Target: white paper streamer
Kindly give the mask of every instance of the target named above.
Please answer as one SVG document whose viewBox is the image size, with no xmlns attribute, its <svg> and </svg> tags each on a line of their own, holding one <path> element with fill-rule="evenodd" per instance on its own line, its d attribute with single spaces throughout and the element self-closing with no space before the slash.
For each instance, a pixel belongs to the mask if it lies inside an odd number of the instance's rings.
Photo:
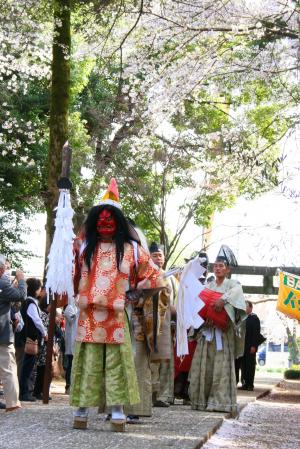
<svg viewBox="0 0 300 449">
<path fill-rule="evenodd" d="M 56 209 L 55 232 L 48 257 L 47 276 L 46 289 L 49 298 L 50 289 L 52 294 L 56 294 L 60 295 L 64 294 L 68 294 L 68 303 L 72 305 L 74 294 L 72 274 L 73 266 L 73 239 L 75 235 L 73 232 L 73 224 L 72 220 L 74 212 L 71 206 L 69 190 L 61 189 L 58 204 Z"/>
<path fill-rule="evenodd" d="M 204 307 L 204 302 L 199 297 L 200 292 L 203 290 L 204 286 L 198 280 L 207 269 L 200 265 L 201 261 L 198 257 L 188 262 L 183 271 L 181 276 L 178 294 L 177 307 L 177 354 L 179 357 L 189 354 L 188 345 L 187 330 L 191 327 L 198 329 L 204 321 L 197 313 Z"/>
</svg>

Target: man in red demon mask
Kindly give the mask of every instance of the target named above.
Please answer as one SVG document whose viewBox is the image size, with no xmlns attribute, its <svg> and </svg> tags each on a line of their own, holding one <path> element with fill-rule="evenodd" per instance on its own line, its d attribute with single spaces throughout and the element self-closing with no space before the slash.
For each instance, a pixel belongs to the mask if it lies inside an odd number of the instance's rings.
<svg viewBox="0 0 300 449">
<path fill-rule="evenodd" d="M 75 277 L 75 291 L 78 295 L 78 304 L 80 311 L 72 373 L 70 404 L 78 407 L 75 413 L 74 428 L 87 428 L 88 407 L 99 407 L 103 412 L 107 406 L 111 408 L 113 430 L 124 430 L 125 418 L 122 406 L 136 404 L 140 401 L 131 345 L 128 322 L 125 310 L 125 293 L 132 286 L 142 288 L 153 288 L 163 285 L 159 270 L 146 252 L 138 243 L 138 237 L 121 211 L 116 181 L 112 179 L 107 191 L 99 204 L 91 209 L 86 219 L 83 233 L 84 241 L 80 247 L 77 245 L 77 259 Z"/>
</svg>

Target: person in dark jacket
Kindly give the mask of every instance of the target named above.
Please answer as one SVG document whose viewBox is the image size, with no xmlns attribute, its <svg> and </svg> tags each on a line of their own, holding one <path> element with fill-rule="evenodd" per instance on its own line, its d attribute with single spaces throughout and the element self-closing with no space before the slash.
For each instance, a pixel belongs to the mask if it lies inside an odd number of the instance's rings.
<svg viewBox="0 0 300 449">
<path fill-rule="evenodd" d="M 42 400 L 44 379 L 45 373 L 46 362 L 47 344 L 44 340 L 39 348 L 39 352 L 37 356 L 36 363 L 37 364 L 36 369 L 36 374 L 33 395 L 36 399 L 40 399 Z M 48 331 L 49 325 L 49 314 L 50 306 L 47 302 L 47 295 L 44 295 L 39 298 L 39 305 L 41 312 L 40 316 L 44 326 Z"/>
<path fill-rule="evenodd" d="M 30 338 L 32 340 L 41 342 L 42 339 L 47 340 L 47 331 L 41 319 L 41 312 L 38 303 L 38 297 L 41 291 L 41 280 L 34 278 L 29 278 L 27 281 L 27 292 L 28 294 L 26 302 L 24 315 L 25 321 L 25 334 L 26 338 Z M 25 350 L 20 379 L 20 400 L 33 402 L 36 400 L 29 392 L 29 380 L 35 365 L 37 355 L 29 354 L 28 355 Z"/>
<path fill-rule="evenodd" d="M 260 324 L 260 320 L 256 314 L 252 313 L 253 305 L 250 301 L 246 301 L 246 309 L 247 315 L 246 324 L 245 345 L 244 354 L 241 361 L 241 368 L 242 386 L 238 389 L 253 391 L 254 387 L 254 381 L 256 365 L 256 355 L 259 344 L 261 344 Z"/>
<path fill-rule="evenodd" d="M 0 377 L 2 381 L 6 405 L 6 412 L 16 410 L 21 407 L 19 400 L 19 390 L 14 345 L 14 337 L 11 316 L 11 305 L 14 303 L 25 300 L 26 296 L 26 285 L 23 272 L 19 270 L 16 271 L 16 287 L 12 286 L 9 279 L 5 274 L 6 266 L 6 257 L 0 254 Z"/>
</svg>

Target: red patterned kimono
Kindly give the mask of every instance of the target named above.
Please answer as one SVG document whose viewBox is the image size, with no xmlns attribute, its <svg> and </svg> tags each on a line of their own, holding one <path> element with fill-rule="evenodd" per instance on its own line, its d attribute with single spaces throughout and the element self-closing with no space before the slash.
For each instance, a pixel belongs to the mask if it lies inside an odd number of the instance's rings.
<svg viewBox="0 0 300 449">
<path fill-rule="evenodd" d="M 81 268 L 79 288 L 79 303 L 80 313 L 76 341 L 91 343 L 120 344 L 124 343 L 125 297 L 125 293 L 129 288 L 129 279 L 135 279 L 135 283 L 144 288 L 154 288 L 161 285 L 162 281 L 160 277 L 160 272 L 147 253 L 139 245 L 138 252 L 138 257 L 137 270 L 133 247 L 130 243 L 125 243 L 124 248 L 124 256 L 118 272 L 116 261 L 116 249 L 114 243 L 99 243 L 93 256 L 90 274 L 81 254 Z"/>
</svg>

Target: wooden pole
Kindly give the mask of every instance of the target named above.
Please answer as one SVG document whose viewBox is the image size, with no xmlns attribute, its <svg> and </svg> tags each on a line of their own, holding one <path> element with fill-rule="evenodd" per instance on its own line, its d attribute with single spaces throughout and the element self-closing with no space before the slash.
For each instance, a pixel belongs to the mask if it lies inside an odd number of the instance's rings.
<svg viewBox="0 0 300 449">
<path fill-rule="evenodd" d="M 53 351 L 54 337 L 55 323 L 57 303 L 57 295 L 54 295 L 54 299 L 50 299 L 50 315 L 49 320 L 48 339 L 47 344 L 46 361 L 44 378 L 43 391 L 43 404 L 49 404 L 49 391 L 52 375 L 52 361 Z"/>
<path fill-rule="evenodd" d="M 62 166 L 61 177 L 64 178 L 69 178 L 70 176 L 71 162 L 72 154 L 72 150 L 67 141 L 64 145 L 62 151 Z"/>
<path fill-rule="evenodd" d="M 57 184 L 58 188 L 61 189 L 69 190 L 72 188 L 72 184 L 69 178 L 71 166 L 72 150 L 67 141 L 64 145 L 62 151 L 62 167 L 61 176 Z"/>
</svg>

